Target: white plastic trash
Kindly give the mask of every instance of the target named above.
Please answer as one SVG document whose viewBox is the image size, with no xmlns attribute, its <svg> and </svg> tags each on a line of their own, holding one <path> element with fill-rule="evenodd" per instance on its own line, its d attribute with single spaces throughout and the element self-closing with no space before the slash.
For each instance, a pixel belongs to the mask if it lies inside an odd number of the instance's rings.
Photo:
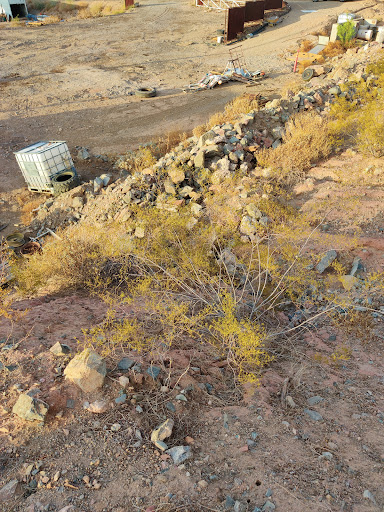
<svg viewBox="0 0 384 512">
<path fill-rule="evenodd" d="M 217 39 L 217 43 L 222 44 L 224 39 L 224 37 L 222 36 L 218 36 Z"/>
<path fill-rule="evenodd" d="M 372 38 L 373 34 L 373 30 L 369 29 L 359 29 L 357 33 L 357 38 L 360 39 L 367 41 L 370 41 Z"/>
<path fill-rule="evenodd" d="M 338 16 L 338 20 L 337 23 L 340 24 L 344 23 L 348 21 L 354 20 L 356 16 L 354 13 L 343 13 Z"/>
</svg>

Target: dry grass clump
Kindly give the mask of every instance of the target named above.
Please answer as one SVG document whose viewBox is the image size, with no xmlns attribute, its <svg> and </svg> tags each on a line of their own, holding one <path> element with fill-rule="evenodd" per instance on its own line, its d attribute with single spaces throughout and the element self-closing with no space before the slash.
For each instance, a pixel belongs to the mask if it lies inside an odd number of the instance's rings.
<svg viewBox="0 0 384 512">
<path fill-rule="evenodd" d="M 362 80 L 355 82 L 351 82 L 343 86 L 347 92 L 347 97 L 338 97 L 331 106 L 330 116 L 331 120 L 329 125 L 330 133 L 334 145 L 339 146 L 343 146 L 347 144 L 353 145 L 364 154 L 376 157 L 380 157 L 384 156 L 384 118 L 382 114 L 384 107 L 384 97 L 382 93 L 384 85 L 384 72 L 380 73 L 380 67 L 384 67 L 384 59 L 372 64 L 378 72 L 379 77 L 375 87 L 373 87 Z"/>
<path fill-rule="evenodd" d="M 98 1 L 88 1 L 60 0 L 28 0 L 28 9 L 37 11 L 41 13 L 49 14 L 49 19 L 45 20 L 44 23 L 55 23 L 61 20 L 58 15 L 71 14 L 75 15 L 77 18 L 82 19 L 120 14 L 125 12 L 125 7 L 122 2 L 113 0 L 104 2 Z"/>
<path fill-rule="evenodd" d="M 258 99 L 258 95 L 246 93 L 235 98 L 225 106 L 224 112 L 220 112 L 213 114 L 207 123 L 196 127 L 193 131 L 193 135 L 198 137 L 200 136 L 214 126 L 225 123 L 231 123 L 237 120 L 242 115 L 254 110 L 258 110 L 259 106 Z"/>
<path fill-rule="evenodd" d="M 17 17 L 12 18 L 10 22 L 9 23 L 11 27 L 19 27 L 25 25 L 25 22 L 19 19 L 19 16 L 15 16 Z"/>
<path fill-rule="evenodd" d="M 259 152 L 257 158 L 259 164 L 265 167 L 269 167 L 283 171 L 283 174 L 288 177 L 290 173 L 301 173 L 309 169 L 312 164 L 329 155 L 331 151 L 331 145 L 329 141 L 329 134 L 327 122 L 324 118 L 313 112 L 305 112 L 298 114 L 287 122 L 285 134 L 283 140 L 283 144 L 275 149 L 264 149 Z"/>
<path fill-rule="evenodd" d="M 326 47 L 322 50 L 321 54 L 326 57 L 331 58 L 342 54 L 345 53 L 345 49 L 342 44 L 341 41 L 337 40 L 333 42 L 329 42 Z"/>
<path fill-rule="evenodd" d="M 31 222 L 35 214 L 34 210 L 37 210 L 40 205 L 46 200 L 46 196 L 34 194 L 27 190 L 23 190 L 23 191 L 16 195 L 16 200 L 20 207 L 21 211 L 21 222 L 25 225 L 29 225 Z"/>
<path fill-rule="evenodd" d="M 315 45 L 313 42 L 307 39 L 304 39 L 301 43 L 299 49 L 300 52 L 307 52 L 312 49 Z"/>
<path fill-rule="evenodd" d="M 46 244 L 42 253 L 36 253 L 29 257 L 27 261 L 21 260 L 14 265 L 13 272 L 18 283 L 19 291 L 23 294 L 37 293 L 43 291 L 57 292 L 62 290 L 94 286 L 100 280 L 107 261 L 127 250 L 129 243 L 126 233 L 115 231 L 111 228 L 107 230 L 103 229 L 97 229 L 93 226 L 82 225 L 63 232 L 57 231 L 62 240 L 56 239 Z M 108 283 L 107 275 L 104 284 Z"/>
</svg>

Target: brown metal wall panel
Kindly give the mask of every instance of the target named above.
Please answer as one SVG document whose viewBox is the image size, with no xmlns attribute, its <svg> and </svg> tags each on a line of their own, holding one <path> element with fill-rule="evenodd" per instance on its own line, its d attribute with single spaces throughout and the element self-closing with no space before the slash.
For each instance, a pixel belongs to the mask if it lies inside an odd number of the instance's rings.
<svg viewBox="0 0 384 512">
<path fill-rule="evenodd" d="M 245 6 L 229 8 L 227 12 L 227 22 L 226 33 L 228 41 L 236 39 L 238 33 L 242 33 L 244 29 L 245 13 Z"/>
<path fill-rule="evenodd" d="M 265 10 L 278 9 L 282 8 L 282 0 L 265 0 Z"/>
<path fill-rule="evenodd" d="M 259 0 L 257 1 L 247 1 L 245 4 L 245 22 L 249 22 L 253 21 L 262 20 L 264 17 L 264 7 L 265 3 L 264 0 Z"/>
</svg>

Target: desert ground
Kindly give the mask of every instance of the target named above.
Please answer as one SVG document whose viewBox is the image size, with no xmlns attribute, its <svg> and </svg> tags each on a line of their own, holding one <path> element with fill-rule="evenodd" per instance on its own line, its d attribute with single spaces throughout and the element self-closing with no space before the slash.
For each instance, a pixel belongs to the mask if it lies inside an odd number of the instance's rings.
<svg viewBox="0 0 384 512">
<path fill-rule="evenodd" d="M 117 350 L 107 357 L 108 372 L 103 389 L 87 394 L 63 378 L 63 370 L 82 343 L 85 329 L 104 324 L 108 307 L 105 301 L 80 289 L 62 293 L 43 292 L 14 303 L 15 319 L 0 318 L 0 511 L 5 512 L 275 512 L 382 512 L 384 508 L 384 435 L 383 296 L 375 296 L 370 308 L 360 308 L 352 322 L 324 317 L 296 331 L 295 312 L 278 311 L 275 320 L 281 330 L 294 330 L 292 336 L 281 336 L 271 349 L 275 359 L 264 369 L 259 387 L 238 385 L 231 368 L 208 346 L 201 346 L 183 334 L 173 348 L 156 355 Z M 146 0 L 126 14 L 29 28 L 0 25 L 0 224 L 7 224 L 1 236 L 20 228 L 20 196 L 26 188 L 12 152 L 38 140 L 67 140 L 77 168 L 86 181 L 107 171 L 119 177 L 113 165 L 116 156 L 174 131 L 189 132 L 242 92 L 259 92 L 268 99 L 278 98 L 294 79 L 287 53 L 296 51 L 302 39 L 309 39 L 347 9 L 360 10 L 367 16 L 380 16 L 384 13 L 383 4 L 364 0 L 346 4 L 332 1 L 315 3 L 293 1 L 283 23 L 241 43 L 249 70 L 263 69 L 269 77 L 250 90 L 242 84 L 229 84 L 206 92 L 182 93 L 183 86 L 197 81 L 208 71 L 225 67 L 231 46 L 215 44 L 216 32 L 224 27 L 224 14 L 196 8 L 187 0 L 172 2 Z M 355 258 L 360 258 L 367 272 L 384 272 L 382 158 L 366 158 L 349 149 L 313 166 L 305 180 L 290 191 L 291 206 L 303 213 L 332 204 L 323 235 L 343 234 L 349 239 L 359 239 L 339 256 L 348 272 Z M 177 465 L 153 446 L 150 432 L 171 414 L 175 423 L 170 443 L 190 446 L 191 458 Z M 10 411 L 21 393 L 31 388 L 50 405 L 45 425 L 35 425 L 15 417 Z M 136 303 L 119 308 L 117 319 L 137 317 L 151 325 L 151 314 L 144 318 L 142 304 Z M 69 210 L 80 197 L 68 195 L 58 207 L 46 206 L 41 215 Z M 141 86 L 157 88 L 158 96 L 148 99 L 137 98 L 133 92 Z M 69 346 L 72 355 L 56 356 L 49 349 L 58 341 Z M 93 415 L 87 407 L 99 399 L 108 403 L 108 411 Z M 133 358 L 140 368 L 137 373 L 119 366 L 123 357 Z M 127 400 L 116 402 L 122 395 L 121 378 L 128 375 L 131 382 Z M 112 188 L 88 199 L 105 205 L 114 192 Z M 21 484 L 10 500 L 3 487 L 16 479 Z M 87 147 L 93 156 L 88 162 L 77 158 L 78 147 Z M 155 365 L 162 370 L 155 380 L 147 370 Z M 94 222 L 99 212 L 90 210 L 89 218 Z M 355 290 L 355 304 L 362 304 L 359 292 Z M 122 176 L 114 189 L 125 186 Z M 37 195 L 41 203 L 52 198 Z M 337 293 L 345 293 L 339 282 Z"/>
</svg>

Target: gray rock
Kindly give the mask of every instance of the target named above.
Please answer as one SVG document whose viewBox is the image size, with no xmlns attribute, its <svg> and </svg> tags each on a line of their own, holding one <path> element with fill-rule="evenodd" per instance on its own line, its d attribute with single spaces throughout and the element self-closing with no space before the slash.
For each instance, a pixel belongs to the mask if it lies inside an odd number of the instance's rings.
<svg viewBox="0 0 384 512">
<path fill-rule="evenodd" d="M 204 168 L 205 166 L 205 154 L 203 150 L 200 150 L 194 158 L 194 164 L 196 168 Z"/>
<path fill-rule="evenodd" d="M 364 266 L 360 257 L 355 257 L 353 261 L 352 267 L 350 273 L 351 276 L 355 276 L 356 273 L 360 271 L 364 271 Z"/>
<path fill-rule="evenodd" d="M 167 402 L 166 404 L 166 408 L 170 411 L 174 413 L 176 412 L 176 408 L 174 404 L 171 402 Z"/>
<path fill-rule="evenodd" d="M 323 273 L 332 263 L 336 258 L 337 254 L 336 250 L 330 250 L 325 253 L 325 254 L 320 261 L 316 266 L 316 270 L 320 273 Z"/>
<path fill-rule="evenodd" d="M 212 130 L 208 130 L 210 131 L 204 133 L 199 139 L 198 143 L 198 147 L 200 147 L 200 148 L 205 145 L 205 143 L 209 141 L 213 141 L 217 134 Z"/>
<path fill-rule="evenodd" d="M 156 380 L 158 377 L 161 371 L 161 370 L 159 367 L 155 366 L 151 366 L 151 367 L 146 370 L 148 371 L 146 371 L 149 376 L 152 377 L 153 380 Z"/>
<path fill-rule="evenodd" d="M 93 184 L 94 192 L 95 194 L 99 192 L 103 186 L 103 180 L 101 178 L 97 177 L 93 180 Z"/>
<path fill-rule="evenodd" d="M 320 396 L 313 396 L 307 399 L 307 403 L 311 406 L 313 406 L 325 400 Z"/>
<path fill-rule="evenodd" d="M 106 366 L 105 362 L 97 353 L 92 351 L 89 349 L 85 349 L 84 351 L 74 357 L 67 366 L 64 371 L 64 374 L 67 379 L 74 383 L 85 392 L 92 392 L 102 387 L 106 374 Z"/>
<path fill-rule="evenodd" d="M 328 94 L 333 96 L 337 96 L 340 95 L 341 91 L 340 87 L 337 85 L 333 87 L 332 87 L 328 90 Z"/>
<path fill-rule="evenodd" d="M 0 489 L 0 503 L 5 503 L 10 501 L 16 498 L 22 494 L 22 490 L 21 486 L 18 481 L 18 480 L 15 479 L 10 481 L 6 484 Z"/>
<path fill-rule="evenodd" d="M 55 343 L 50 349 L 50 352 L 55 355 L 58 356 L 64 356 L 70 354 L 71 351 L 69 346 L 65 344 L 61 344 L 60 342 Z"/>
<path fill-rule="evenodd" d="M 376 504 L 376 501 L 372 493 L 368 490 L 364 490 L 363 495 L 364 498 L 370 500 L 372 503 Z"/>
<path fill-rule="evenodd" d="M 192 457 L 192 454 L 190 446 L 176 446 L 166 451 L 166 453 L 170 455 L 175 465 L 179 465 L 181 464 Z"/>
<path fill-rule="evenodd" d="M 230 496 L 226 496 L 225 505 L 224 505 L 226 510 L 232 510 L 235 504 L 235 500 Z"/>
<path fill-rule="evenodd" d="M 22 393 L 19 397 L 17 401 L 12 410 L 12 412 L 18 416 L 22 419 L 29 421 L 37 421 L 44 422 L 47 413 L 49 408 L 48 404 L 36 398 L 34 398 L 26 393 Z"/>
<path fill-rule="evenodd" d="M 216 144 L 211 144 L 213 145 L 206 146 L 204 149 L 205 156 L 211 158 L 216 156 L 220 156 L 222 153 L 221 147 Z"/>
<path fill-rule="evenodd" d="M 127 371 L 132 367 L 135 365 L 135 361 L 126 357 L 123 357 L 118 363 L 118 369 L 120 370 Z"/>
<path fill-rule="evenodd" d="M 325 451 L 324 453 L 323 451 L 320 457 L 321 458 L 331 461 L 333 458 L 333 454 L 330 452 Z"/>
<path fill-rule="evenodd" d="M 247 215 L 243 216 L 240 225 L 240 233 L 251 237 L 255 234 L 257 229 L 255 219 Z"/>
<path fill-rule="evenodd" d="M 127 394 L 123 393 L 122 394 L 118 396 L 115 400 L 116 405 L 117 404 L 120 404 L 125 403 L 127 398 Z"/>
<path fill-rule="evenodd" d="M 246 512 L 247 508 L 245 504 L 244 504 L 239 501 L 235 501 L 234 507 L 233 508 L 234 512 Z"/>
<path fill-rule="evenodd" d="M 316 411 L 308 409 L 304 409 L 304 413 L 308 415 L 313 421 L 319 421 L 323 420 L 321 414 Z"/>
<path fill-rule="evenodd" d="M 80 160 L 86 160 L 90 159 L 90 153 L 87 148 L 83 148 L 85 147 L 81 148 L 80 148 L 77 154 L 77 158 Z"/>
<path fill-rule="evenodd" d="M 262 508 L 262 512 L 268 512 L 274 510 L 275 510 L 276 507 L 274 503 L 268 500 L 264 503 L 264 504 Z"/>
</svg>

